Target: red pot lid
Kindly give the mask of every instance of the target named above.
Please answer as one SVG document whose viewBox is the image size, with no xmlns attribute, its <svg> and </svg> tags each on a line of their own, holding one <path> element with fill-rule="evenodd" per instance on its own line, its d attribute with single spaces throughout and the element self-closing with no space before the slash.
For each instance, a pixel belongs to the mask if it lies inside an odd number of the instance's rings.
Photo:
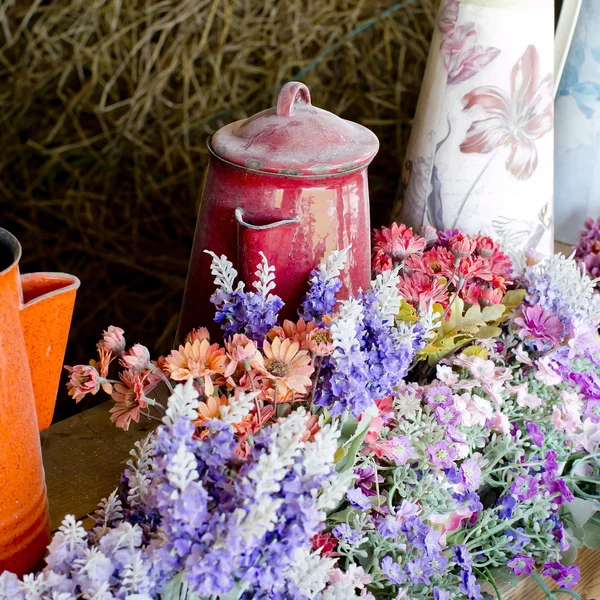
<svg viewBox="0 0 600 600">
<path fill-rule="evenodd" d="M 280 91 L 276 107 L 261 112 L 249 118 L 237 121 L 222 128 L 213 135 L 210 146 L 217 156 L 242 167 L 263 172 L 293 175 L 317 175 L 349 171 L 369 163 L 379 149 L 379 142 L 375 134 L 363 126 L 343 119 L 329 112 L 311 105 L 309 89 L 301 82 L 288 82 Z"/>
</svg>

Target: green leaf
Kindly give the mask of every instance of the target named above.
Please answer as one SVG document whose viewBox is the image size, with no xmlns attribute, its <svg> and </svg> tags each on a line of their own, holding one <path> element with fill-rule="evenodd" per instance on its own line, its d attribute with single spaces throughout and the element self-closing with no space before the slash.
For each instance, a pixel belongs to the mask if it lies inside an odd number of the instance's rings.
<svg viewBox="0 0 600 600">
<path fill-rule="evenodd" d="M 349 446 L 344 446 L 345 454 L 337 464 L 336 467 L 338 473 L 342 473 L 354 466 L 358 452 L 368 431 L 371 419 L 369 417 L 358 424 L 363 427 L 357 428 L 357 433 L 353 437 Z"/>
<path fill-rule="evenodd" d="M 590 519 L 586 524 L 584 530 L 583 542 L 586 547 L 593 550 L 600 550 L 600 524 L 594 519 Z"/>
<path fill-rule="evenodd" d="M 586 500 L 579 498 L 575 498 L 574 500 L 568 503 L 563 506 L 563 511 L 570 513 L 570 516 L 576 527 L 581 528 L 591 519 L 594 514 L 600 511 L 600 503 L 596 501 Z"/>
<path fill-rule="evenodd" d="M 568 566 L 572 565 L 576 562 L 578 554 L 578 548 L 574 545 L 570 545 L 569 549 L 562 553 L 560 562 L 565 565 Z"/>
<path fill-rule="evenodd" d="M 510 568 L 504 566 L 502 567 L 490 568 L 489 570 L 497 584 L 509 585 L 514 588 L 518 587 L 519 581 L 519 577 L 514 574 Z"/>
</svg>

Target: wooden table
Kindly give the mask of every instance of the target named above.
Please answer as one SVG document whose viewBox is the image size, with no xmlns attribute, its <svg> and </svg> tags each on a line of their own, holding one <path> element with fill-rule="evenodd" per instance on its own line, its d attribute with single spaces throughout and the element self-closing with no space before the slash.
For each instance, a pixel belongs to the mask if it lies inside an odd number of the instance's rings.
<svg viewBox="0 0 600 600">
<path fill-rule="evenodd" d="M 110 401 L 53 425 L 41 435 L 50 506 L 51 526 L 53 530 L 57 528 L 65 514 L 70 513 L 81 519 L 93 512 L 98 502 L 112 492 L 118 483 L 131 449 L 136 441 L 143 438 L 152 428 L 150 422 L 133 423 L 130 432 L 125 432 L 114 427 L 109 420 L 109 410 L 112 405 Z M 600 552 L 585 550 L 580 553 L 577 563 L 580 567 L 582 578 L 577 590 L 585 600 L 600 600 Z M 542 600 L 544 596 L 533 579 L 527 578 L 515 589 L 507 589 L 503 594 L 503 600 Z"/>
</svg>

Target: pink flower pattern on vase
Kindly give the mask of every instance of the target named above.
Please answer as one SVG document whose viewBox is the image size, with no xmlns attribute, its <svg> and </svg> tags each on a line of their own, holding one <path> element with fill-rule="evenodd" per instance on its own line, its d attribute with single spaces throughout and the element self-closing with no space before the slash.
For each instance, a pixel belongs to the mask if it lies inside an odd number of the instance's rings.
<svg viewBox="0 0 600 600">
<path fill-rule="evenodd" d="M 469 79 L 476 75 L 499 55 L 500 49 L 493 47 L 484 47 L 477 44 L 478 38 L 474 22 L 469 22 L 462 25 L 457 25 L 459 10 L 458 0 L 450 0 L 442 6 L 438 23 L 438 27 L 443 36 L 440 47 L 445 67 L 447 71 L 447 83 L 451 85 L 460 83 Z"/>
<path fill-rule="evenodd" d="M 553 130 L 553 101 L 552 97 L 553 75 L 548 74 L 542 78 L 540 71 L 540 58 L 535 46 L 530 45 L 512 69 L 510 80 L 510 94 L 506 94 L 502 89 L 492 86 L 476 88 L 464 96 L 463 100 L 465 112 L 477 105 L 484 110 L 486 118 L 474 121 L 459 149 L 464 153 L 489 153 L 501 146 L 510 146 L 512 152 L 506 162 L 506 167 L 517 179 L 529 179 L 538 166 L 538 158 L 535 141 Z"/>
</svg>

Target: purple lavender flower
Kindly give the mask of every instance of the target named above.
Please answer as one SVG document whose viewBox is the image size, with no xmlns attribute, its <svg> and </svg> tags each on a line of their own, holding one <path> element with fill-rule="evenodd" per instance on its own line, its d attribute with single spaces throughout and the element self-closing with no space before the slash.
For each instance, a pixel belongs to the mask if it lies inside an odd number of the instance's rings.
<svg viewBox="0 0 600 600">
<path fill-rule="evenodd" d="M 346 497 L 349 502 L 352 506 L 361 510 L 367 510 L 371 507 L 371 503 L 369 497 L 363 493 L 361 489 L 357 488 L 353 488 L 346 493 Z"/>
<path fill-rule="evenodd" d="M 421 519 L 417 516 L 413 516 L 403 521 L 405 522 L 401 525 L 401 529 L 405 534 L 409 543 L 421 550 L 425 549 L 426 538 L 429 531 L 429 527 L 423 523 Z"/>
<path fill-rule="evenodd" d="M 440 440 L 437 444 L 428 446 L 427 449 L 432 464 L 441 468 L 451 468 L 454 464 L 454 460 L 457 454 L 455 448 L 449 446 L 445 440 Z"/>
<path fill-rule="evenodd" d="M 462 569 L 469 570 L 472 568 L 472 558 L 466 546 L 462 545 L 452 546 L 452 552 L 454 559 L 455 563 Z"/>
<path fill-rule="evenodd" d="M 460 418 L 460 414 L 457 410 L 452 407 L 448 407 L 439 405 L 434 409 L 434 415 L 438 423 L 442 425 L 458 425 Z"/>
<path fill-rule="evenodd" d="M 345 541 L 350 544 L 358 543 L 361 539 L 361 531 L 353 529 L 346 523 L 342 523 L 333 528 L 332 533 L 336 538 L 341 539 Z"/>
<path fill-rule="evenodd" d="M 518 333 L 521 338 L 526 341 L 531 341 L 536 347 L 540 351 L 557 346 L 564 335 L 564 327 L 559 318 L 547 311 L 538 303 L 533 306 L 524 306 L 522 309 L 522 316 L 515 319 L 515 324 L 521 328 Z"/>
<path fill-rule="evenodd" d="M 559 518 L 555 515 L 551 515 L 548 520 L 554 524 L 552 531 L 553 539 L 558 543 L 560 547 L 562 552 L 566 552 L 571 547 L 567 539 L 563 524 L 560 522 Z"/>
<path fill-rule="evenodd" d="M 531 574 L 535 565 L 535 560 L 531 557 L 520 554 L 516 554 L 512 559 L 507 562 L 507 566 L 512 569 L 513 573 L 518 576 L 527 575 Z"/>
<path fill-rule="evenodd" d="M 428 585 L 430 581 L 430 578 L 433 573 L 427 557 L 420 557 L 407 563 L 405 569 L 409 579 L 414 585 L 421 584 Z"/>
<path fill-rule="evenodd" d="M 483 600 L 483 597 L 481 593 L 480 587 L 474 574 L 469 570 L 463 570 L 461 573 L 461 582 L 459 586 L 459 591 L 466 595 L 469 600 Z"/>
<path fill-rule="evenodd" d="M 381 562 L 381 568 L 388 580 L 392 583 L 396 585 L 401 585 L 406 582 L 406 575 L 398 563 L 393 560 L 391 556 L 385 556 Z"/>
<path fill-rule="evenodd" d="M 536 446 L 541 447 L 544 445 L 545 437 L 539 426 L 535 423 L 531 422 L 527 422 L 526 427 L 527 431 L 532 441 Z"/>
<path fill-rule="evenodd" d="M 442 590 L 436 586 L 434 586 L 432 592 L 433 590 L 433 600 L 450 600 L 451 596 L 449 591 Z"/>
<path fill-rule="evenodd" d="M 600 399 L 592 399 L 587 402 L 584 414 L 587 417 L 594 423 L 600 423 Z"/>
<path fill-rule="evenodd" d="M 511 495 L 503 495 L 498 499 L 497 506 L 500 507 L 498 512 L 498 516 L 503 519 L 510 519 L 517 504 L 516 499 Z"/>
<path fill-rule="evenodd" d="M 337 301 L 336 295 L 342 286 L 342 283 L 339 277 L 332 277 L 330 273 L 325 269 L 314 269 L 311 273 L 309 281 L 309 289 L 298 313 L 298 315 L 306 321 L 314 320 L 317 324 L 322 325 L 324 316 L 333 314 L 335 305 Z"/>
<path fill-rule="evenodd" d="M 468 490 L 474 491 L 478 489 L 481 483 L 482 477 L 482 473 L 478 463 L 473 459 L 467 459 L 461 464 L 460 471 L 462 482 Z"/>
<path fill-rule="evenodd" d="M 463 494 L 455 493 L 453 496 L 459 504 L 464 506 L 470 510 L 471 512 L 476 513 L 483 510 L 483 506 L 477 493 L 472 491 L 468 491 Z"/>
<path fill-rule="evenodd" d="M 393 436 L 389 438 L 390 442 L 395 445 L 394 454 L 395 460 L 399 465 L 403 465 L 407 463 L 409 459 L 413 456 L 414 450 L 410 444 L 410 439 L 406 436 Z"/>
<path fill-rule="evenodd" d="M 370 465 L 366 465 L 353 470 L 357 478 L 354 483 L 355 487 L 360 489 L 365 496 L 374 496 L 378 494 L 374 488 L 376 480 L 380 484 L 384 483 L 384 478 Z"/>
<path fill-rule="evenodd" d="M 269 331 L 277 322 L 277 316 L 283 305 L 281 298 L 273 294 L 264 295 L 257 292 L 246 292 L 239 290 L 229 293 L 225 293 L 221 290 L 217 290 L 211 297 L 211 301 L 216 307 L 214 322 L 220 323 L 226 337 L 242 332 L 255 342 L 261 342 Z"/>
<path fill-rule="evenodd" d="M 546 451 L 545 460 L 545 473 L 550 476 L 554 476 L 558 471 L 557 452 L 553 450 Z"/>
<path fill-rule="evenodd" d="M 542 575 L 549 576 L 560 586 L 571 590 L 580 580 L 580 574 L 578 566 L 564 566 L 557 562 L 550 562 L 545 564 L 542 571 Z"/>
<path fill-rule="evenodd" d="M 523 502 L 532 498 L 539 492 L 538 480 L 531 476 L 518 476 L 514 482 L 510 489 L 511 493 L 520 501 Z"/>
<path fill-rule="evenodd" d="M 529 536 L 525 535 L 523 528 L 519 527 L 518 528 L 506 530 L 503 534 L 509 538 L 507 545 L 515 551 L 521 550 L 523 547 L 531 541 Z"/>
<path fill-rule="evenodd" d="M 546 486 L 547 490 L 553 498 L 552 499 L 555 504 L 560 505 L 570 502 L 574 499 L 574 495 L 568 487 L 566 481 L 560 478 L 548 482 Z"/>
<path fill-rule="evenodd" d="M 424 401 L 429 405 L 435 407 L 440 406 L 445 407 L 449 407 L 453 405 L 453 397 L 452 390 L 447 386 L 443 385 L 429 386 L 425 393 Z"/>
<path fill-rule="evenodd" d="M 448 565 L 449 561 L 447 557 L 442 554 L 438 552 L 436 553 L 427 555 L 429 562 L 430 567 L 434 574 L 446 572 Z"/>
</svg>

